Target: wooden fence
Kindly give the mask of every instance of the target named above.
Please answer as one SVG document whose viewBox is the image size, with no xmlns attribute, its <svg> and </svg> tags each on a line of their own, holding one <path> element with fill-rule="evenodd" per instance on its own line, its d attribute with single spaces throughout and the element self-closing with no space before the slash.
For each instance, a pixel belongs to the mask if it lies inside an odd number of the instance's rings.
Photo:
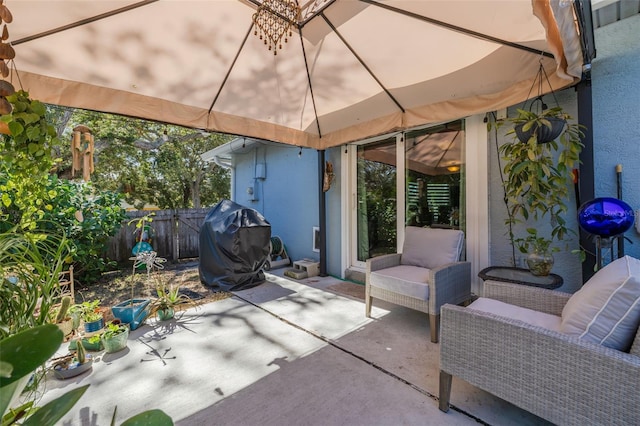
<svg viewBox="0 0 640 426">
<path fill-rule="evenodd" d="M 199 257 L 199 232 L 204 219 L 210 208 L 203 209 L 190 209 L 162 210 L 154 211 L 150 225 L 153 230 L 152 246 L 159 256 L 171 260 Z M 107 258 L 120 262 L 128 260 L 132 255 L 132 249 L 136 243 L 136 220 L 150 213 L 146 211 L 132 211 L 127 213 L 128 218 L 124 221 L 118 234 L 111 238 L 107 252 Z"/>
</svg>

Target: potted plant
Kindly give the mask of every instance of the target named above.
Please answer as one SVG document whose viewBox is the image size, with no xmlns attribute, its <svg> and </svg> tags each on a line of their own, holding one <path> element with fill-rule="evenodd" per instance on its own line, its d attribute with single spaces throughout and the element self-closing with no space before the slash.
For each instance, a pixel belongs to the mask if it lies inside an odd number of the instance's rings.
<svg viewBox="0 0 640 426">
<path fill-rule="evenodd" d="M 156 287 L 157 298 L 152 301 L 151 306 L 152 312 L 155 313 L 160 321 L 168 320 L 174 317 L 175 309 L 177 305 L 188 302 L 191 300 L 188 296 L 180 293 L 180 287 L 172 285 L 167 286 L 164 282 L 160 281 Z"/>
<path fill-rule="evenodd" d="M 149 278 L 152 268 L 162 264 L 166 260 L 163 258 L 156 258 L 156 252 L 153 251 L 150 244 L 152 236 L 152 228 L 147 224 L 152 222 L 152 216 L 156 213 L 150 213 L 140 218 L 131 220 L 128 224 L 136 223 L 135 227 L 136 243 L 132 250 L 133 257 L 129 259 L 134 261 L 132 270 L 131 283 L 131 298 L 112 307 L 112 312 L 115 318 L 119 319 L 123 323 L 129 324 L 131 330 L 134 330 L 142 324 L 150 313 L 150 306 L 151 300 L 142 298 L 134 299 L 134 283 L 136 269 L 146 268 L 147 276 Z"/>
<path fill-rule="evenodd" d="M 549 275 L 554 263 L 554 259 L 552 252 L 560 251 L 558 247 L 551 247 L 552 240 L 538 236 L 536 228 L 527 228 L 528 237 L 522 238 L 516 238 L 514 241 L 521 253 L 527 254 L 526 262 L 529 269 L 533 275 L 544 276 Z"/>
<path fill-rule="evenodd" d="M 93 361 L 91 355 L 86 354 L 84 346 L 80 342 L 80 338 L 74 340 L 75 344 L 75 352 L 52 360 L 52 366 L 55 377 L 61 380 L 77 376 L 91 369 Z"/>
<path fill-rule="evenodd" d="M 100 308 L 100 300 L 97 299 L 92 301 L 85 301 L 78 305 L 77 304 L 75 309 L 79 310 L 81 319 L 84 324 L 84 329 L 85 335 L 93 335 L 100 331 L 104 326 L 104 319 L 103 314 Z"/>
<path fill-rule="evenodd" d="M 499 149 L 501 157 L 504 161 L 503 170 L 506 177 L 504 186 L 508 217 L 505 221 L 514 251 L 516 244 L 521 252 L 530 253 L 532 257 L 538 256 L 544 247 L 547 265 L 551 256 L 550 250 L 553 243 L 564 239 L 567 235 L 576 232 L 569 229 L 563 216 L 568 210 L 569 188 L 572 188 L 573 169 L 579 162 L 579 155 L 583 145 L 580 139 L 584 136 L 581 125 L 572 122 L 570 116 L 559 107 L 545 110 L 538 113 L 518 108 L 516 117 L 506 119 L 516 126 L 506 134 L 514 135 L 514 142 L 501 145 Z M 553 140 L 538 141 L 544 127 L 550 131 L 553 126 L 549 118 L 560 118 L 565 121 L 559 134 Z M 526 237 L 517 239 L 513 226 L 533 222 L 537 226 L 528 228 Z M 524 143 L 520 141 L 517 134 L 534 129 Z M 537 266 L 531 269 L 532 273 L 547 274 L 551 271 Z M 539 222 L 548 219 L 548 226 Z M 556 246 L 552 251 L 559 251 Z"/>
<path fill-rule="evenodd" d="M 118 321 L 111 321 L 106 325 L 104 333 L 102 333 L 101 338 L 102 342 L 107 353 L 113 353 L 122 350 L 127 347 L 127 341 L 129 334 L 129 327 L 125 324 L 123 324 Z"/>
<path fill-rule="evenodd" d="M 76 339 L 70 341 L 69 346 L 70 351 L 77 349 L 78 340 L 86 350 L 95 352 L 100 351 L 104 349 L 101 338 L 102 333 L 98 333 L 93 335 L 89 337 L 82 337 L 80 340 Z"/>
<path fill-rule="evenodd" d="M 554 141 L 562 132 L 570 117 L 559 107 L 544 109 L 544 104 L 541 97 L 537 97 L 532 103 L 532 108 L 538 100 L 541 105 L 542 111 L 538 112 L 533 112 L 531 110 L 518 110 L 518 115 L 511 120 L 514 124 L 514 132 L 519 141 L 526 144 L 531 138 L 535 136 L 537 143 L 542 144 Z"/>
</svg>

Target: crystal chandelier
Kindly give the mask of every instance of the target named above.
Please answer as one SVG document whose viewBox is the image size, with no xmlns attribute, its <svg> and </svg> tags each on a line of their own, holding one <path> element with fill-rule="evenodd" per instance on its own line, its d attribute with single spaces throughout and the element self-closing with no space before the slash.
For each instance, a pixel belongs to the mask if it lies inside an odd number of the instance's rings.
<svg viewBox="0 0 640 426">
<path fill-rule="evenodd" d="M 290 1 L 284 0 L 265 0 L 259 7 L 257 11 L 253 16 L 253 21 L 256 26 L 254 34 L 260 38 L 269 49 L 274 51 L 274 55 L 277 55 L 277 50 L 282 48 L 282 38 L 286 44 L 292 35 L 291 27 L 297 24 L 300 14 L 300 8 L 295 0 Z"/>
</svg>

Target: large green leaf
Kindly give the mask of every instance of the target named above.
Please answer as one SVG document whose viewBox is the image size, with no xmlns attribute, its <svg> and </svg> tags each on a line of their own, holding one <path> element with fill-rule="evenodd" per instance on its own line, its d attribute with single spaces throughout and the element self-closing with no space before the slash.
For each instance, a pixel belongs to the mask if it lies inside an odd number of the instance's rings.
<svg viewBox="0 0 640 426">
<path fill-rule="evenodd" d="M 171 418 L 165 413 L 162 410 L 156 409 L 140 413 L 124 421 L 121 426 L 173 426 L 173 422 Z"/>
<path fill-rule="evenodd" d="M 23 423 L 23 426 L 54 426 L 58 420 L 64 416 L 75 404 L 85 392 L 89 385 L 87 385 L 74 389 L 55 399 L 40 408 Z"/>
<path fill-rule="evenodd" d="M 9 377 L 0 377 L 0 389 L 34 371 L 37 367 L 41 365 L 53 355 L 59 347 L 63 339 L 63 334 L 56 325 L 50 324 L 46 324 L 41 326 L 35 327 L 16 334 L 0 341 L 0 361 L 11 365 L 13 369 Z"/>
</svg>

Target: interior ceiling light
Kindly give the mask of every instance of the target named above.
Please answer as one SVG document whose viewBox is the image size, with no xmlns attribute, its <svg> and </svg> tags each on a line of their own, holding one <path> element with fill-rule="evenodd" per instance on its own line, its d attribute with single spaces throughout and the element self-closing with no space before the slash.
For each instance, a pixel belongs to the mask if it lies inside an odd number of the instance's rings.
<svg viewBox="0 0 640 426">
<path fill-rule="evenodd" d="M 458 172 L 460 170 L 460 166 L 458 165 L 451 165 L 446 167 L 449 172 Z"/>
<path fill-rule="evenodd" d="M 282 48 L 281 42 L 284 36 L 284 42 L 288 43 L 288 37 L 292 37 L 292 32 L 291 27 L 299 22 L 300 13 L 300 9 L 296 1 L 278 0 L 265 0 L 258 8 L 257 12 L 253 16 L 253 21 L 256 26 L 254 34 L 260 38 L 269 49 L 274 51 L 274 55 L 277 55 L 277 50 Z"/>
</svg>

